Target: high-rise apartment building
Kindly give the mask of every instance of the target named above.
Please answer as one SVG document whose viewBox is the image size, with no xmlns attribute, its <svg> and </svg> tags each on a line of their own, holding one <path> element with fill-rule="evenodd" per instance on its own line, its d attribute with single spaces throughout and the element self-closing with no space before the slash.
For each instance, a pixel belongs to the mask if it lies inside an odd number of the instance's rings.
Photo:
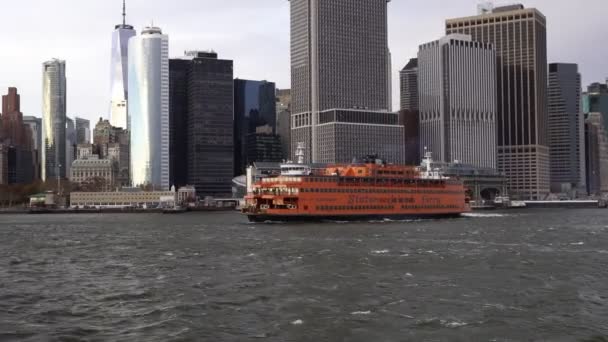
<svg viewBox="0 0 608 342">
<path fill-rule="evenodd" d="M 86 119 L 75 117 L 75 121 L 76 137 L 77 144 L 90 144 L 91 140 L 91 138 L 90 121 Z"/>
<path fill-rule="evenodd" d="M 527 10 L 522 4 L 494 8 L 486 7 L 476 16 L 446 20 L 446 34 L 458 33 L 471 35 L 474 41 L 493 44 L 498 56 L 497 62 L 498 144 L 498 170 L 506 174 L 511 196 L 515 198 L 532 199 L 543 199 L 550 191 L 549 153 L 547 131 L 547 54 L 546 19 L 541 12 L 532 8 Z"/>
<path fill-rule="evenodd" d="M 183 138 L 186 142 L 186 151 L 174 150 L 178 156 L 185 155 L 185 159 L 172 157 L 172 170 L 186 170 L 186 183 L 195 187 L 197 195 L 201 197 L 209 196 L 216 197 L 230 196 L 232 192 L 231 187 L 234 169 L 234 143 L 233 139 L 234 107 L 234 94 L 233 61 L 220 59 L 215 52 L 188 52 L 184 60 L 171 60 L 171 94 L 177 97 L 171 98 L 171 124 L 172 140 Z"/>
<path fill-rule="evenodd" d="M 258 127 L 267 126 L 271 128 L 272 134 L 276 134 L 276 99 L 275 94 L 276 90 L 274 82 L 234 79 L 234 133 L 235 165 L 234 176 L 245 174 L 247 165 L 258 160 L 248 154 L 249 149 L 247 145 L 249 134 L 255 134 Z"/>
<path fill-rule="evenodd" d="M 401 129 L 397 126 L 378 126 L 372 122 L 356 122 L 357 127 L 347 127 L 356 124 L 351 120 L 320 123 L 321 112 L 333 110 L 364 110 L 373 115 L 361 117 L 372 117 L 375 112 L 380 116 L 390 110 L 390 55 L 388 47 L 387 20 L 387 0 L 291 0 L 291 54 L 292 106 L 292 152 L 298 143 L 305 143 L 308 151 L 307 161 L 322 162 L 338 162 L 333 159 L 322 159 L 322 155 L 327 156 L 336 155 L 332 152 L 321 150 L 328 148 L 332 150 L 340 149 L 338 140 L 325 140 L 326 145 L 321 148 L 321 139 L 331 139 L 330 135 L 322 138 L 321 132 L 331 128 L 362 131 L 366 128 L 376 131 L 384 127 L 388 136 L 393 136 L 388 131 Z M 370 141 L 370 148 L 381 154 L 383 146 L 375 146 L 379 141 Z M 340 160 L 350 160 L 356 155 L 340 156 Z M 401 140 L 393 142 L 402 145 Z M 400 162 L 401 158 L 390 162 Z M 365 151 L 352 151 L 357 154 Z"/>
<path fill-rule="evenodd" d="M 496 169 L 496 53 L 492 44 L 472 41 L 470 35 L 452 34 L 435 41 L 421 45 L 418 55 L 418 82 L 421 154 L 426 151 L 432 152 L 435 159 L 445 163 L 462 163 L 481 168 Z"/>
<path fill-rule="evenodd" d="M 548 136 L 550 151 L 551 179 L 551 191 L 557 193 L 566 193 L 579 188 L 585 189 L 585 170 L 584 118 L 581 106 L 581 76 L 578 71 L 578 64 L 553 63 L 549 65 L 548 102 Z"/>
<path fill-rule="evenodd" d="M 113 126 L 129 129 L 128 104 L 128 53 L 129 39 L 137 35 L 133 26 L 126 24 L 126 8 L 124 0 L 123 1 L 123 11 L 122 15 L 123 19 L 122 24 L 116 25 L 112 37 L 111 63 L 110 68 L 111 95 L 110 112 L 110 121 Z"/>
<path fill-rule="evenodd" d="M 43 117 L 42 166 L 41 168 L 43 180 L 49 180 L 57 178 L 66 178 L 66 79 L 66 66 L 65 61 L 54 59 L 43 64 Z"/>
<path fill-rule="evenodd" d="M 169 150 L 170 149 L 169 132 L 169 41 L 168 36 L 163 34 L 161 29 L 157 27 L 145 27 L 139 36 L 129 39 L 128 88 L 129 99 L 128 104 L 128 111 L 130 120 L 131 146 L 130 150 L 131 164 L 130 170 L 132 184 L 136 186 L 147 185 L 166 190 L 170 188 Z"/>
</svg>

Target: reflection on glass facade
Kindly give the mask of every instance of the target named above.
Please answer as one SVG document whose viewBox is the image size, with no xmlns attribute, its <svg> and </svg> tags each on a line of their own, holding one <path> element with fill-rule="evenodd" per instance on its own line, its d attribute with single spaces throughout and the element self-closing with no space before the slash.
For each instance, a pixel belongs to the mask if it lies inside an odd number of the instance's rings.
<svg viewBox="0 0 608 342">
<path fill-rule="evenodd" d="M 54 59 L 43 64 L 43 138 L 42 159 L 42 180 L 53 179 L 59 177 L 66 178 L 66 88 L 65 61 Z"/>
<path fill-rule="evenodd" d="M 116 30 L 113 34 L 111 72 L 111 111 L 110 115 L 112 125 L 126 129 L 128 124 L 127 109 L 128 88 L 127 86 L 128 72 L 127 68 L 128 58 L 128 40 L 136 34 L 134 30 L 130 29 L 126 29 L 121 27 Z"/>
<path fill-rule="evenodd" d="M 111 77 L 110 81 L 111 87 L 111 98 L 110 121 L 113 126 L 128 129 L 129 122 L 127 109 L 128 91 L 128 42 L 130 38 L 135 36 L 136 32 L 132 26 L 126 24 L 126 13 L 123 1 L 123 23 L 115 26 L 115 30 L 112 36 L 111 67 Z"/>
<path fill-rule="evenodd" d="M 129 95 L 128 108 L 131 132 L 131 181 L 134 186 L 150 185 L 156 188 L 169 189 L 170 185 L 169 170 L 169 71 L 168 48 L 168 36 L 162 34 L 161 28 L 153 27 L 147 27 L 142 31 L 141 35 L 131 38 L 129 42 L 128 85 L 128 91 Z"/>
<path fill-rule="evenodd" d="M 236 79 L 234 82 L 234 93 L 235 129 L 234 136 L 235 158 L 235 176 L 244 174 L 248 158 L 247 153 L 247 137 L 249 134 L 256 133 L 256 128 L 268 125 L 276 134 L 276 90 L 275 83 L 264 81 L 257 81 Z"/>
</svg>

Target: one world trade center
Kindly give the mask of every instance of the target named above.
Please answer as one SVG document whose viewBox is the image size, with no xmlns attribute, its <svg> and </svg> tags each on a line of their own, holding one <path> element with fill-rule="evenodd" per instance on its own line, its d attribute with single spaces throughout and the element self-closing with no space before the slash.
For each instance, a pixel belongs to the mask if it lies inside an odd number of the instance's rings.
<svg viewBox="0 0 608 342">
<path fill-rule="evenodd" d="M 127 107 L 128 95 L 128 42 L 130 38 L 136 35 L 134 27 L 126 24 L 126 10 L 125 1 L 123 0 L 123 20 L 122 24 L 116 25 L 112 38 L 111 67 L 111 96 L 110 119 L 112 126 L 119 127 L 125 129 L 130 129 Z"/>
</svg>

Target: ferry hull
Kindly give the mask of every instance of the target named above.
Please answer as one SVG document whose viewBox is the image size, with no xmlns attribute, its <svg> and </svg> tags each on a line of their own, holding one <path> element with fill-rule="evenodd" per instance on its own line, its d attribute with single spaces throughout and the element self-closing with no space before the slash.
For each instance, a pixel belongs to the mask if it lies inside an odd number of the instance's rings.
<svg viewBox="0 0 608 342">
<path fill-rule="evenodd" d="M 321 222 L 326 221 L 353 222 L 372 221 L 395 220 L 433 219 L 459 218 L 463 215 L 460 213 L 446 213 L 444 214 L 395 214 L 391 215 L 369 214 L 339 216 L 309 215 L 277 215 L 251 214 L 247 215 L 250 222 L 260 223 L 271 222 Z"/>
</svg>

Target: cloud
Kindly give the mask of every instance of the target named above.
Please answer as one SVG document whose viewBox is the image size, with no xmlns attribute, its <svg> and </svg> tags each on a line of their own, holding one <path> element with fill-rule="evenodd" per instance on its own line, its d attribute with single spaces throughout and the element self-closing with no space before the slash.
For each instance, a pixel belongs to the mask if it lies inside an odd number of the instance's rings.
<svg viewBox="0 0 608 342">
<path fill-rule="evenodd" d="M 3 93 L 8 86 L 17 86 L 22 94 L 22 105 L 25 115 L 41 115 L 42 62 L 54 57 L 65 59 L 67 63 L 68 91 L 68 115 L 76 115 L 95 120 L 107 114 L 109 99 L 109 62 L 112 29 L 121 21 L 121 0 L 21 0 L 11 2 L 3 8 L 3 18 L 0 22 L 0 32 L 4 32 L 0 64 L 0 89 Z M 290 87 L 289 24 L 289 1 L 282 0 L 127 0 L 128 20 L 138 31 L 153 21 L 170 36 L 170 56 L 180 56 L 185 50 L 214 49 L 221 58 L 234 59 L 235 77 L 275 81 L 280 88 Z M 523 0 L 526 7 L 538 7 L 548 18 L 549 61 L 580 63 L 584 83 L 603 80 L 608 74 L 608 46 L 605 42 L 606 31 L 603 14 L 608 13 L 608 2 L 604 0 L 587 0 L 583 2 L 567 0 Z M 393 96 L 395 108 L 398 104 L 398 72 L 417 51 L 418 45 L 439 38 L 444 32 L 444 20 L 448 18 L 475 14 L 477 0 L 392 0 L 389 5 L 389 39 L 393 64 Z"/>
</svg>

